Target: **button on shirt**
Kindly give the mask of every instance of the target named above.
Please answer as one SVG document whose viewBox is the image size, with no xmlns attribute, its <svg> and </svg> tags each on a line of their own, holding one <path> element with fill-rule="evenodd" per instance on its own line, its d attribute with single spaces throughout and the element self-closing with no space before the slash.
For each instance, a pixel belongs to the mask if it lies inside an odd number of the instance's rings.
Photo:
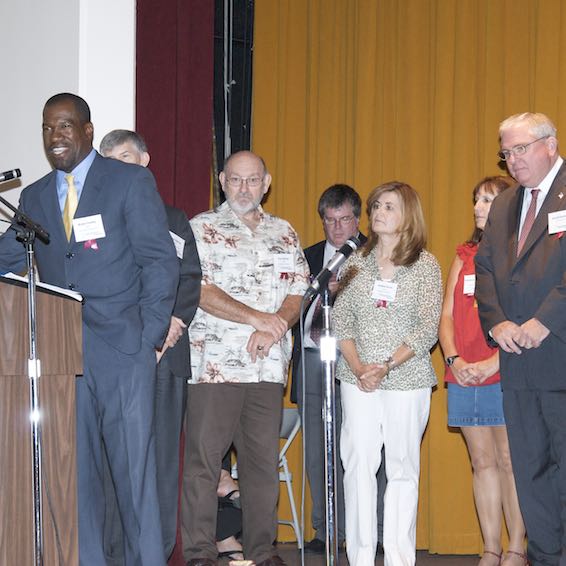
<svg viewBox="0 0 566 566">
<path fill-rule="evenodd" d="M 254 231 L 243 223 L 225 202 L 218 208 L 198 215 L 191 222 L 201 262 L 203 276 L 202 285 L 214 284 L 233 298 L 257 310 L 273 313 L 277 312 L 288 295 L 303 295 L 308 287 L 309 269 L 296 233 L 288 222 L 266 213 L 259 207 L 260 222 Z M 222 319 L 207 313 L 199 308 L 190 327 L 192 383 L 215 382 L 257 383 L 264 382 L 285 383 L 291 351 L 291 331 L 287 332 L 280 342 L 273 345 L 268 356 L 253 363 L 246 349 L 249 338 L 255 330 L 252 326 Z"/>
</svg>

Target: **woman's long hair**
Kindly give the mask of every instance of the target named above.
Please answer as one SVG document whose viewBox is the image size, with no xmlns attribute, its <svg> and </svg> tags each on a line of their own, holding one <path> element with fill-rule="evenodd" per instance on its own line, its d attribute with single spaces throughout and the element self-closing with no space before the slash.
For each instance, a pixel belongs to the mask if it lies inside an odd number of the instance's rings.
<svg viewBox="0 0 566 566">
<path fill-rule="evenodd" d="M 403 266 L 408 266 L 414 263 L 419 257 L 421 252 L 426 246 L 426 227 L 420 199 L 417 192 L 408 184 L 398 181 L 393 181 L 377 186 L 368 196 L 366 209 L 369 221 L 369 232 L 368 239 L 362 251 L 362 255 L 366 257 L 375 247 L 379 239 L 378 235 L 373 231 L 371 219 L 374 205 L 380 198 L 383 193 L 390 192 L 396 193 L 399 197 L 401 204 L 402 221 L 399 230 L 400 239 L 393 251 L 391 259 L 394 265 Z"/>
</svg>

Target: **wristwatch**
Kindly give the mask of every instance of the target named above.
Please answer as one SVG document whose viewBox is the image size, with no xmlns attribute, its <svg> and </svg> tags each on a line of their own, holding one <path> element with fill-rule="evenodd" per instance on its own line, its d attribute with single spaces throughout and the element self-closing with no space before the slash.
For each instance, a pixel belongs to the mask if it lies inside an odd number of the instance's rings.
<svg viewBox="0 0 566 566">
<path fill-rule="evenodd" d="M 451 356 L 447 357 L 445 361 L 446 361 L 447 366 L 451 367 L 454 363 L 456 359 L 460 357 L 458 354 Z"/>
</svg>

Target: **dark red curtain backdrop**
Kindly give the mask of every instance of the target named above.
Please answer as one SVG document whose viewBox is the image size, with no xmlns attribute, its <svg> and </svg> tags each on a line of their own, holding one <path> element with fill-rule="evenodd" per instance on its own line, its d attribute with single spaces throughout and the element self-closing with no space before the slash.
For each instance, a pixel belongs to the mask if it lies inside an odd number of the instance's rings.
<svg viewBox="0 0 566 566">
<path fill-rule="evenodd" d="M 212 147 L 212 126 L 214 2 L 210 0 L 137 0 L 137 14 L 136 129 L 146 139 L 151 157 L 150 167 L 156 178 L 160 193 L 165 202 L 184 210 L 190 218 L 196 214 L 209 208 Z"/>
<path fill-rule="evenodd" d="M 212 150 L 214 1 L 210 0 L 137 0 L 136 130 L 146 139 L 151 157 L 150 167 L 156 177 L 159 190 L 165 202 L 185 211 L 190 218 L 196 214 L 209 208 Z M 169 561 L 169 566 L 184 566 L 179 529 L 176 548 Z"/>
</svg>

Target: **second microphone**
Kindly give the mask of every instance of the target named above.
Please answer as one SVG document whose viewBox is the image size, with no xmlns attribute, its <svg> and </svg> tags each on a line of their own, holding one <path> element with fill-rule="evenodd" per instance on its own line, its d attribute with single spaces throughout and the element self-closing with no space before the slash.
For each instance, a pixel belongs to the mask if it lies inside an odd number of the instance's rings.
<svg viewBox="0 0 566 566">
<path fill-rule="evenodd" d="M 360 245 L 360 240 L 355 237 L 351 237 L 344 244 L 334 255 L 327 264 L 314 279 L 310 286 L 307 290 L 305 296 L 308 298 L 312 298 L 322 291 L 325 288 L 333 274 L 337 273 L 339 269 L 345 261 Z"/>
</svg>

